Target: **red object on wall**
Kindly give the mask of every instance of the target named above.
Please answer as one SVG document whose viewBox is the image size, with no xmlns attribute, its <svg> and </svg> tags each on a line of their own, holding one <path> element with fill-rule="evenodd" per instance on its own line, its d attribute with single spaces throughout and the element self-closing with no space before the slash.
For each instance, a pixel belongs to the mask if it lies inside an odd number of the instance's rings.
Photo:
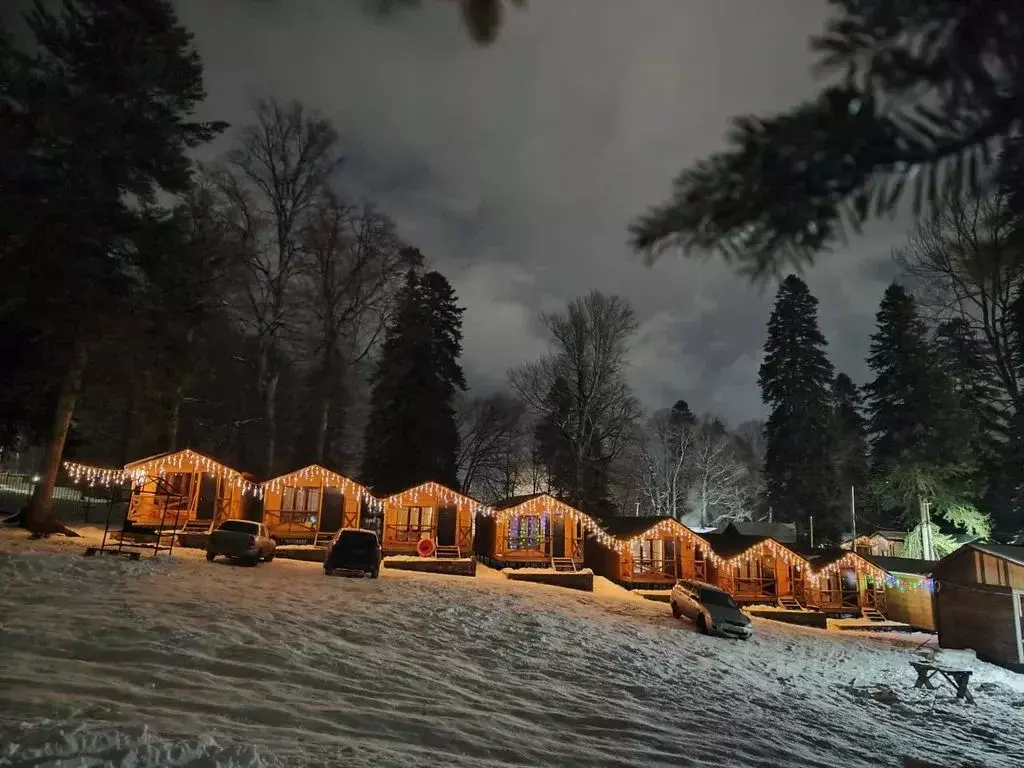
<svg viewBox="0 0 1024 768">
<path fill-rule="evenodd" d="M 435 546 L 433 540 L 428 537 L 422 537 L 419 541 L 416 548 L 419 556 L 424 557 L 429 557 L 435 553 Z"/>
</svg>

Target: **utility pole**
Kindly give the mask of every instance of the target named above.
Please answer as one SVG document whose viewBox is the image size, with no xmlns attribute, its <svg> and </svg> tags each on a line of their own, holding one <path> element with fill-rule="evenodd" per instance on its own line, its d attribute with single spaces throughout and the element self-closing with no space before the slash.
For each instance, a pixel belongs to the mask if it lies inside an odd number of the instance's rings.
<svg viewBox="0 0 1024 768">
<path fill-rule="evenodd" d="M 813 515 L 809 516 L 810 536 L 810 545 L 813 550 L 814 544 L 814 522 Z"/>
<path fill-rule="evenodd" d="M 857 531 L 856 520 L 855 495 L 855 489 L 852 484 L 850 487 L 850 508 L 852 524 L 852 538 L 851 551 L 856 552 Z"/>
</svg>

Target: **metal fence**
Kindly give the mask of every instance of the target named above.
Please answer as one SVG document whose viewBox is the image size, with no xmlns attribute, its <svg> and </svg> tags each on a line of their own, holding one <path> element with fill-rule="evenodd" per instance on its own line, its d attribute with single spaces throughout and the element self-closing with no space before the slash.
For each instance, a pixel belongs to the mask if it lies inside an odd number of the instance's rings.
<svg viewBox="0 0 1024 768">
<path fill-rule="evenodd" d="M 92 523 L 101 524 L 105 521 L 109 510 L 112 522 L 123 520 L 127 506 L 129 491 L 124 488 L 91 487 L 87 485 L 58 485 L 54 490 L 53 503 L 57 517 L 66 522 Z M 0 472 L 0 517 L 16 513 L 28 504 L 35 486 L 39 480 L 38 476 Z"/>
</svg>

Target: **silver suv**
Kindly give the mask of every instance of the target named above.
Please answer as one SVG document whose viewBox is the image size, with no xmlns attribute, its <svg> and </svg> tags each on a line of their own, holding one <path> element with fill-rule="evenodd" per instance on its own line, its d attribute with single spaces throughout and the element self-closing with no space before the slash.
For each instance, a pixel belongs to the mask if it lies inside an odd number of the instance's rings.
<svg viewBox="0 0 1024 768">
<path fill-rule="evenodd" d="M 698 629 L 705 634 L 711 633 L 733 638 L 748 639 L 753 635 L 752 623 L 747 615 L 743 613 L 729 594 L 714 585 L 692 580 L 679 580 L 673 588 L 671 596 L 671 607 L 674 618 L 687 617 L 694 621 Z"/>
</svg>

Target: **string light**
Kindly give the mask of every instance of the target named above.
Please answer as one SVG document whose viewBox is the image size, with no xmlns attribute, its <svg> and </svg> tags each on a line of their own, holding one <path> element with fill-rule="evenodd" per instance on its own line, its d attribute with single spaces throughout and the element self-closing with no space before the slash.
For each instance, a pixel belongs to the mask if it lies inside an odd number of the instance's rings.
<svg viewBox="0 0 1024 768">
<path fill-rule="evenodd" d="M 556 499 L 548 494 L 541 494 L 513 506 L 497 510 L 492 510 L 491 514 L 498 522 L 506 521 L 512 517 L 550 515 L 556 517 L 570 518 L 574 523 L 582 523 L 586 532 L 602 541 L 606 545 L 614 540 L 601 528 L 597 522 L 584 513 Z"/>
<path fill-rule="evenodd" d="M 492 518 L 495 514 L 494 509 L 458 492 L 432 481 L 428 481 L 380 500 L 381 509 L 391 506 L 405 507 L 410 506 L 426 506 L 420 502 L 424 499 L 446 504 L 460 506 L 468 506 L 474 515 L 479 514 Z"/>
<path fill-rule="evenodd" d="M 356 482 L 344 476 L 316 464 L 273 478 L 261 483 L 262 493 L 282 491 L 286 486 L 305 483 L 312 481 L 333 488 L 339 488 L 345 496 L 352 494 L 358 495 L 359 499 L 377 513 L 383 511 L 383 502 L 371 494 L 367 488 Z"/>
<path fill-rule="evenodd" d="M 122 469 L 98 467 L 69 461 L 64 461 L 63 468 L 75 484 L 84 483 L 90 486 L 102 486 L 107 487 L 125 485 L 130 481 L 130 477 Z"/>
<path fill-rule="evenodd" d="M 262 498 L 262 490 L 259 485 L 248 480 L 238 471 L 224 465 L 209 457 L 189 449 L 184 449 L 173 453 L 159 456 L 130 463 L 125 466 L 125 472 L 136 485 L 143 485 L 149 477 L 156 476 L 163 477 L 166 473 L 187 472 L 199 472 L 213 475 L 244 493 Z"/>
</svg>

